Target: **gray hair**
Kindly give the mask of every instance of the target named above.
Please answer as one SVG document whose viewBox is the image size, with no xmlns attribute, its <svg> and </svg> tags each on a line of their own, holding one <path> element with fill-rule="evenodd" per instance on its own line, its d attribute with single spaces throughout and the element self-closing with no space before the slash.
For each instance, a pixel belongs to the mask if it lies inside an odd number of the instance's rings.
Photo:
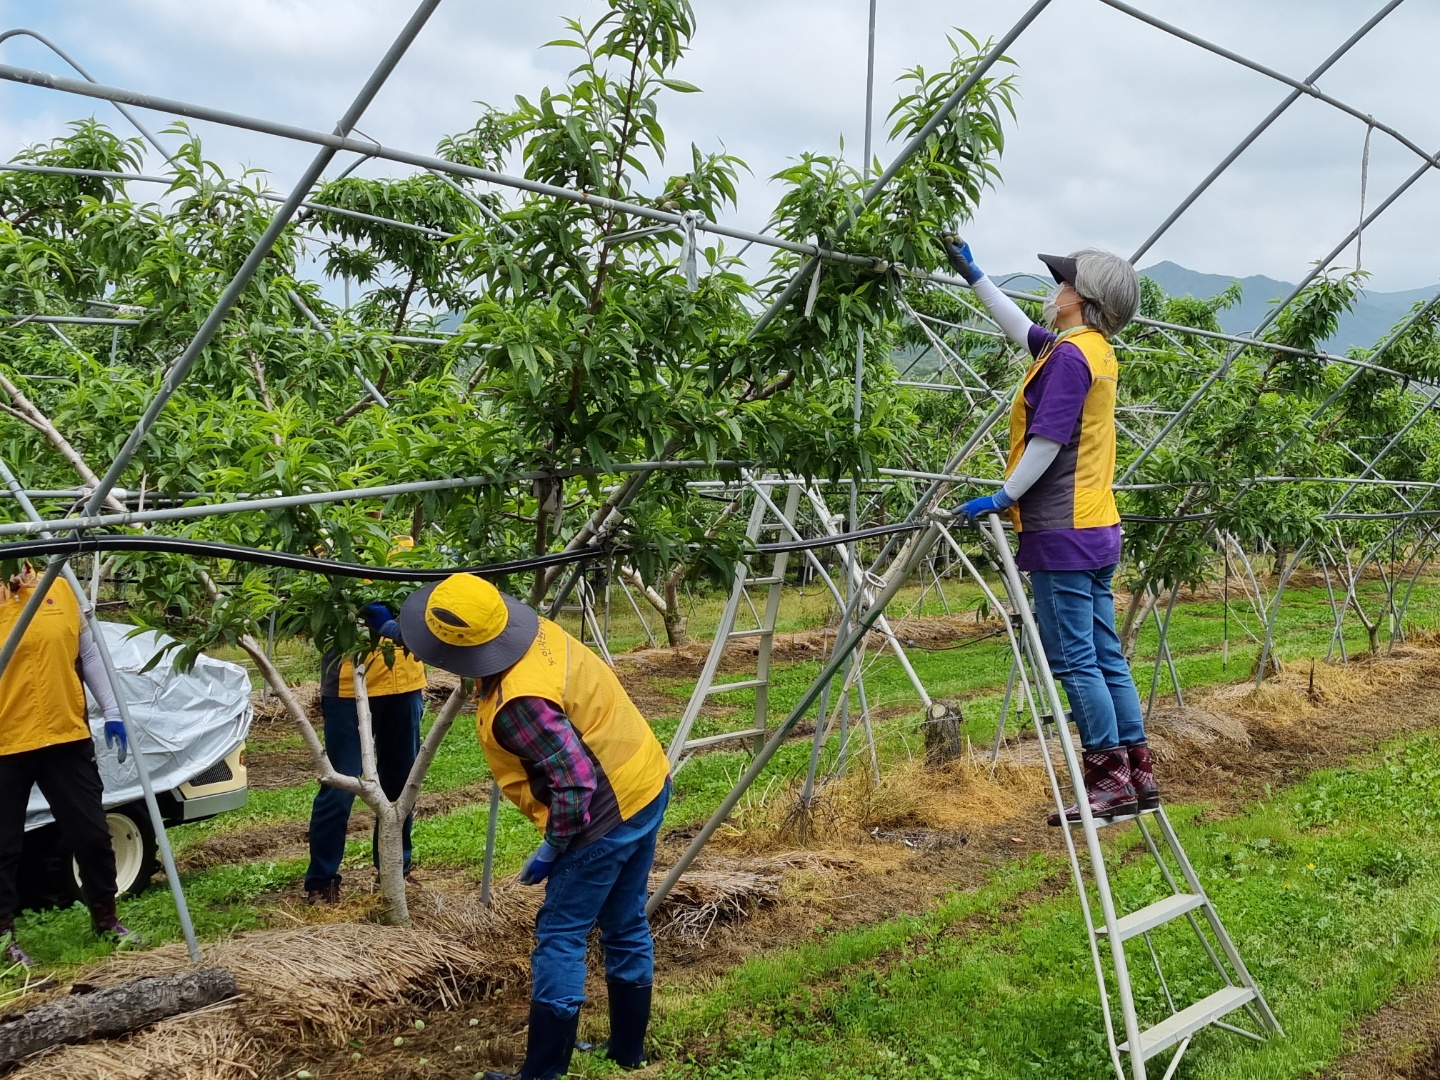
<svg viewBox="0 0 1440 1080">
<path fill-rule="evenodd" d="M 1077 265 L 1075 288 L 1083 300 L 1082 314 L 1086 324 L 1098 330 L 1108 338 L 1118 334 L 1134 317 L 1139 307 L 1140 291 L 1138 277 L 1131 263 L 1118 255 L 1098 249 L 1082 249 L 1071 254 Z"/>
</svg>

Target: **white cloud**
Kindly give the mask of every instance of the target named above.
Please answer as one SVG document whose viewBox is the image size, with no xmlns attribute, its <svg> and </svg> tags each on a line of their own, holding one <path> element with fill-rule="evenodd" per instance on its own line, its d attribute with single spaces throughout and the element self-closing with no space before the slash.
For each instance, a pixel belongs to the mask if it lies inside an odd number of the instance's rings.
<svg viewBox="0 0 1440 1080">
<path fill-rule="evenodd" d="M 1034 252 L 1098 243 L 1129 253 L 1287 91 L 1285 87 L 1137 22 L 1097 1 L 1055 2 L 1011 51 L 1020 72 L 1019 118 L 1003 161 L 1005 187 L 989 196 L 968 232 L 988 266 L 1005 271 L 1031 267 Z M 0 0 L 0 22 L 49 32 L 106 82 L 329 129 L 412 9 L 402 0 Z M 778 194 L 767 178 L 804 149 L 833 153 L 843 135 L 849 157 L 859 160 L 863 126 L 866 0 L 700 0 L 698 36 L 680 74 L 707 92 L 667 102 L 664 114 L 674 153 L 725 146 L 750 162 L 736 224 L 762 226 Z M 1211 271 L 1295 279 L 1335 245 L 1357 216 L 1362 123 L 1305 99 L 1264 135 L 1148 255 Z M 366 117 L 361 128 L 388 144 L 429 151 L 442 134 L 468 126 L 477 99 L 501 104 L 562 80 L 572 57 L 538 45 L 561 34 L 564 14 L 590 19 L 604 9 L 600 0 L 532 0 L 503 6 L 446 0 Z M 1142 0 L 1147 10 L 1298 77 L 1308 73 L 1380 5 L 1320 0 Z M 1435 7 L 1402 6 L 1326 75 L 1320 84 L 1433 148 L 1440 148 L 1440 123 L 1423 77 L 1440 24 Z M 919 63 L 932 70 L 949 57 L 945 36 L 956 21 L 981 38 L 1003 33 L 1031 0 L 956 5 L 950 0 L 880 0 L 877 39 L 877 153 L 888 160 L 884 120 L 900 72 Z M 1440 226 L 1432 179 L 1425 179 L 1367 234 L 1365 261 L 1378 288 L 1412 288 L 1440 278 L 1434 245 L 1415 242 Z M 0 154 L 58 132 L 70 116 L 108 113 L 104 107 L 8 84 L 0 87 Z M 314 150 L 240 132 L 205 129 L 207 148 L 217 160 L 266 166 L 284 186 Z M 1416 167 L 1417 158 L 1377 132 L 1371 149 L 1371 205 Z M 13 40 L 0 47 L 4 61 L 56 70 L 63 67 L 33 44 Z"/>
</svg>

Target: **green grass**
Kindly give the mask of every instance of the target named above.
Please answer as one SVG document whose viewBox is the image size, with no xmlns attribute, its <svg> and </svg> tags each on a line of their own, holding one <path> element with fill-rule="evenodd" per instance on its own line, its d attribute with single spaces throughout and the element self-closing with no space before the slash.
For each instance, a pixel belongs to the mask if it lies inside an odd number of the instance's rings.
<svg viewBox="0 0 1440 1080">
<path fill-rule="evenodd" d="M 1059 859 L 1036 857 L 1001 869 L 983 890 L 951 897 L 924 917 L 890 921 L 747 962 L 709 992 L 668 1009 L 658 1035 L 670 1048 L 705 1047 L 699 1061 L 673 1065 L 665 1074 L 692 1080 L 744 1077 L 807 1078 L 1034 1077 L 1110 1077 L 1090 959 L 1077 904 L 1070 890 L 1043 902 L 1007 907 L 1048 873 L 1062 871 Z M 1213 1030 L 1199 1036 L 1178 1076 L 1214 1080 L 1304 1077 L 1342 1052 L 1342 1029 L 1384 1001 L 1397 984 L 1432 974 L 1440 948 L 1440 741 L 1431 734 L 1393 745 L 1376 762 L 1319 774 L 1231 821 L 1207 822 L 1192 812 L 1177 813 L 1179 832 L 1213 900 L 1288 1033 L 1263 1047 Z M 1183 1004 L 1219 986 L 1184 923 L 1156 932 L 1171 990 Z M 1109 843 L 1132 854 L 1112 878 L 1119 910 L 1135 910 L 1167 892 L 1150 859 L 1135 857 L 1134 827 Z M 1129 951 L 1143 1021 L 1154 1023 L 1166 1012 L 1157 982 L 1138 940 Z"/>
</svg>

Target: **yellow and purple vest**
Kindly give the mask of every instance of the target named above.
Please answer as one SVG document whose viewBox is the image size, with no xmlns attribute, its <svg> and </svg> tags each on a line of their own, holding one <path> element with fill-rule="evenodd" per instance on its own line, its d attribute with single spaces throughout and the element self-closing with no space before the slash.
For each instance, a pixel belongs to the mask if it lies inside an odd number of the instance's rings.
<svg viewBox="0 0 1440 1080">
<path fill-rule="evenodd" d="M 1102 334 L 1085 326 L 1052 341 L 1031 364 L 1013 402 L 1010 418 L 1010 443 L 1006 477 L 1012 473 L 1023 456 L 1035 412 L 1026 400 L 1026 391 L 1062 342 L 1078 347 L 1089 367 L 1092 381 L 1072 436 L 1040 479 L 1007 511 L 1017 532 L 1104 527 L 1119 524 L 1120 518 L 1112 490 L 1117 444 L 1114 416 L 1118 381 L 1118 364 L 1113 348 Z"/>
</svg>

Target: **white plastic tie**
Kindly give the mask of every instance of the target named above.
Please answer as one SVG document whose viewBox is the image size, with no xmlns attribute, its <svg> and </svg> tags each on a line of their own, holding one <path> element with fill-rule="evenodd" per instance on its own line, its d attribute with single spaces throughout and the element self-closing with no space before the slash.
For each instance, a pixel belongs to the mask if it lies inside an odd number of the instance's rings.
<svg viewBox="0 0 1440 1080">
<path fill-rule="evenodd" d="M 686 280 L 687 290 L 692 293 L 698 291 L 698 281 L 696 227 L 703 216 L 697 211 L 687 210 L 682 213 L 682 225 L 684 236 L 681 257 L 681 263 Z"/>
</svg>

